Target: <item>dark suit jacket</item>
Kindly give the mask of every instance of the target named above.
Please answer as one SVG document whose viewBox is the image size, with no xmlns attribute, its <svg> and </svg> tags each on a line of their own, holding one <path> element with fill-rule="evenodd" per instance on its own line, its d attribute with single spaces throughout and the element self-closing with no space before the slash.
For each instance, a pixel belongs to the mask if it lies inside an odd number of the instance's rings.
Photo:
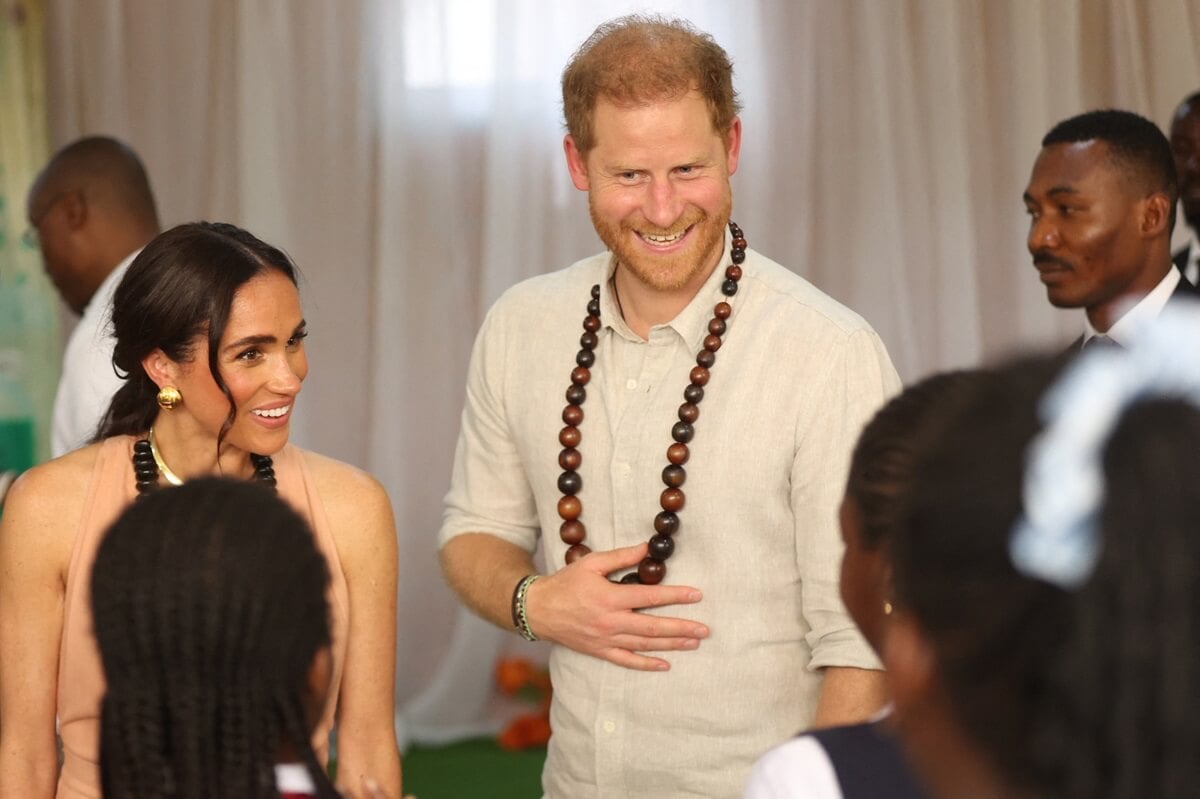
<svg viewBox="0 0 1200 799">
<path fill-rule="evenodd" d="M 1180 272 L 1186 274 L 1186 268 L 1190 255 L 1190 248 L 1187 245 L 1176 252 L 1173 256 L 1173 262 Z"/>
<path fill-rule="evenodd" d="M 1181 276 L 1179 283 L 1168 300 L 1168 303 L 1172 303 L 1182 299 L 1190 299 L 1194 301 L 1200 300 L 1200 289 L 1194 286 Z M 1068 357 L 1081 352 L 1084 338 L 1082 334 L 1068 347 L 1064 355 Z M 1178 255 L 1175 260 L 1178 267 Z M 1186 247 L 1184 251 L 1186 256 Z"/>
</svg>

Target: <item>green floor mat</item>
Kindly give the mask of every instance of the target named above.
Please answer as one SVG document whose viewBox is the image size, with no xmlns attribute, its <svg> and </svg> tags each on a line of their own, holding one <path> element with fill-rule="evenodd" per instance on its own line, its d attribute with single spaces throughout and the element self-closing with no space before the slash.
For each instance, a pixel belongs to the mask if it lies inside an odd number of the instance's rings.
<svg viewBox="0 0 1200 799">
<path fill-rule="evenodd" d="M 403 781 L 405 794 L 415 795 L 419 799 L 539 799 L 541 792 L 540 776 L 546 755 L 545 747 L 515 752 L 500 749 L 492 738 L 478 738 L 438 747 L 412 745 L 403 757 Z"/>
</svg>

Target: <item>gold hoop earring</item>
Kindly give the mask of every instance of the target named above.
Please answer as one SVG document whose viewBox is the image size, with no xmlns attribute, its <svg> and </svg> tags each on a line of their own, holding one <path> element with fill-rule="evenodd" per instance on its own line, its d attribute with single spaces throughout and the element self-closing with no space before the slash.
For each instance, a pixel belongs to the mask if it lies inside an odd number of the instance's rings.
<svg viewBox="0 0 1200 799">
<path fill-rule="evenodd" d="M 156 398 L 158 404 L 162 409 L 170 411 L 179 405 L 182 401 L 182 396 L 178 389 L 172 386 L 164 386 L 158 392 Z"/>
</svg>

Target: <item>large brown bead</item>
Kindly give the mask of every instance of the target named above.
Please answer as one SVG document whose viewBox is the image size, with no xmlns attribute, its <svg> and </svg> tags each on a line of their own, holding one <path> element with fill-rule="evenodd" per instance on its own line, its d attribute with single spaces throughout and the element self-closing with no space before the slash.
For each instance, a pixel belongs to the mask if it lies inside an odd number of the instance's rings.
<svg viewBox="0 0 1200 799">
<path fill-rule="evenodd" d="M 568 565 L 591 552 L 590 548 L 583 544 L 575 544 L 568 548 L 565 554 L 565 561 Z"/>
<path fill-rule="evenodd" d="M 565 424 L 572 426 L 577 426 L 584 420 L 584 414 L 583 410 L 580 406 L 568 404 L 564 409 L 562 413 L 562 419 Z"/>
<path fill-rule="evenodd" d="M 676 442 L 669 446 L 667 450 L 667 458 L 670 463 L 678 465 L 682 465 L 687 462 L 690 454 L 688 448 L 685 443 Z"/>
<path fill-rule="evenodd" d="M 637 572 L 633 571 L 624 575 L 620 578 L 619 583 L 625 585 L 629 585 L 640 584 L 641 581 Z"/>
<path fill-rule="evenodd" d="M 582 458 L 579 450 L 572 448 L 566 448 L 560 451 L 558 462 L 562 469 L 570 471 L 577 470 L 581 463 Z"/>
<path fill-rule="evenodd" d="M 745 250 L 731 249 L 731 260 L 736 264 L 740 264 L 744 262 L 745 258 Z"/>
<path fill-rule="evenodd" d="M 667 511 L 676 512 L 680 511 L 685 505 L 685 496 L 683 491 L 677 488 L 667 488 L 662 493 L 660 497 L 660 504 L 663 509 Z M 560 499 L 560 509 L 562 503 Z"/>
<path fill-rule="evenodd" d="M 708 328 L 709 333 L 713 335 L 720 336 L 726 332 L 727 326 L 723 320 L 719 318 L 714 318 L 709 321 Z"/>
<path fill-rule="evenodd" d="M 742 276 L 742 267 L 735 265 L 730 265 L 726 270 L 725 274 L 727 278 L 736 281 L 740 280 Z"/>
<path fill-rule="evenodd" d="M 586 536 L 586 529 L 584 524 L 576 519 L 564 521 L 560 527 L 560 539 L 565 543 L 569 545 L 575 545 L 583 542 Z"/>
<path fill-rule="evenodd" d="M 600 284 L 595 284 L 591 288 L 590 293 L 591 299 L 598 299 L 600 295 Z M 740 233 L 735 233 L 735 235 L 740 235 Z"/>
<path fill-rule="evenodd" d="M 706 368 L 711 368 L 715 362 L 715 352 L 707 349 L 702 349 L 697 353 L 696 361 L 699 366 Z"/>
<path fill-rule="evenodd" d="M 564 471 L 558 478 L 557 485 L 560 492 L 565 495 L 573 495 L 578 494 L 582 487 L 582 480 L 578 472 L 572 471 Z"/>
<path fill-rule="evenodd" d="M 595 354 L 593 350 L 581 349 L 577 354 L 576 359 L 577 365 L 589 368 L 594 365 L 595 359 Z"/>
<path fill-rule="evenodd" d="M 584 329 L 588 332 L 594 334 L 601 328 L 601 321 L 599 317 L 594 315 L 589 315 L 584 318 L 583 325 Z M 588 347 L 589 350 L 595 347 Z"/>
<path fill-rule="evenodd" d="M 586 385 L 590 379 L 590 371 L 587 367 L 578 366 L 571 371 L 570 379 L 573 384 L 580 385 Z"/>
<path fill-rule="evenodd" d="M 583 386 L 572 384 L 566 389 L 565 396 L 568 403 L 574 405 L 581 405 L 586 399 L 586 390 Z"/>
<path fill-rule="evenodd" d="M 648 585 L 657 585 L 663 580 L 666 574 L 666 568 L 664 564 L 651 558 L 647 557 L 641 561 L 638 567 L 638 575 L 641 582 Z"/>
<path fill-rule="evenodd" d="M 721 347 L 722 341 L 721 337 L 719 335 L 711 334 L 704 338 L 703 345 L 704 349 L 709 351 L 716 352 Z"/>
<path fill-rule="evenodd" d="M 564 496 L 558 501 L 557 508 L 560 518 L 568 521 L 578 519 L 582 512 L 582 504 L 580 499 L 576 496 Z"/>
<path fill-rule="evenodd" d="M 684 390 L 683 394 L 686 401 L 693 404 L 699 404 L 702 400 L 704 396 L 704 390 L 701 386 L 693 384 L 689 384 Z"/>
<path fill-rule="evenodd" d="M 671 431 L 672 438 L 679 443 L 687 443 L 694 437 L 694 427 L 686 422 L 679 421 L 674 424 Z"/>
<path fill-rule="evenodd" d="M 566 426 L 560 431 L 559 440 L 564 447 L 571 448 L 577 447 L 580 443 L 581 439 L 581 432 L 577 427 L 571 426 Z"/>
<path fill-rule="evenodd" d="M 580 338 L 580 344 L 582 348 L 589 350 L 594 350 L 598 344 L 598 338 L 595 332 L 591 331 L 585 331 Z"/>
<path fill-rule="evenodd" d="M 648 556 L 653 559 L 661 562 L 670 557 L 674 550 L 675 546 L 674 540 L 669 536 L 660 534 L 653 537 L 649 540 Z"/>
<path fill-rule="evenodd" d="M 680 526 L 680 521 L 678 515 L 669 511 L 662 511 L 655 516 L 654 521 L 654 527 L 657 533 L 664 535 L 672 535 L 677 532 Z"/>
<path fill-rule="evenodd" d="M 683 403 L 678 410 L 678 416 L 680 420 L 689 423 L 693 423 L 698 419 L 699 413 L 699 409 L 697 405 L 690 403 Z"/>
<path fill-rule="evenodd" d="M 714 316 L 719 319 L 722 320 L 728 319 L 732 311 L 732 307 L 726 302 L 723 301 L 716 304 L 714 308 Z"/>
<path fill-rule="evenodd" d="M 709 380 L 710 376 L 708 369 L 701 366 L 695 366 L 691 371 L 689 376 L 692 384 L 703 386 L 706 385 Z"/>
<path fill-rule="evenodd" d="M 740 235 L 740 230 L 735 233 L 735 237 L 731 243 L 731 247 L 744 250 L 749 245 L 746 239 Z"/>
<path fill-rule="evenodd" d="M 678 488 L 682 486 L 686 479 L 686 470 L 681 466 L 671 464 L 663 468 L 662 479 L 665 485 L 672 488 Z M 569 493 L 564 491 L 563 493 Z"/>
</svg>

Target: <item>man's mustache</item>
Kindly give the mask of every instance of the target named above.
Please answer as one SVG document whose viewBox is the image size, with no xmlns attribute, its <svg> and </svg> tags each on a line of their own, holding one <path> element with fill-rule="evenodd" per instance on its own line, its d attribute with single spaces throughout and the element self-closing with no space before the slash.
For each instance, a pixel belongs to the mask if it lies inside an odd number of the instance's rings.
<svg viewBox="0 0 1200 799">
<path fill-rule="evenodd" d="M 1036 266 L 1055 265 L 1067 269 L 1073 269 L 1073 264 L 1052 254 L 1048 251 L 1040 249 L 1032 252 L 1033 262 Z"/>
</svg>

